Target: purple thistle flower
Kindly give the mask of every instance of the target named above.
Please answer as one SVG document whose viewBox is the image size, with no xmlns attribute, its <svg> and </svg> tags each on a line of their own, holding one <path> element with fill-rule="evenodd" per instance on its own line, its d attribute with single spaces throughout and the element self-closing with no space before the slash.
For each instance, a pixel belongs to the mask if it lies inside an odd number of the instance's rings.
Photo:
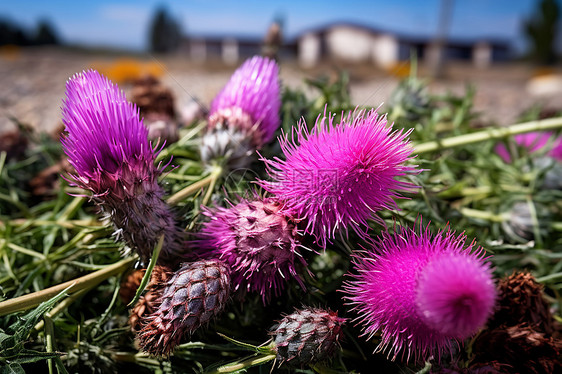
<svg viewBox="0 0 562 374">
<path fill-rule="evenodd" d="M 147 139 L 148 131 L 139 118 L 139 111 L 135 105 L 127 101 L 123 92 L 114 84 L 96 71 L 90 70 L 75 75 L 66 83 L 66 97 L 63 101 L 62 114 L 68 135 L 62 139 L 63 148 L 77 174 L 69 175 L 70 182 L 84 189 L 92 192 L 92 198 L 112 221 L 125 240 L 129 247 L 137 251 L 143 262 L 149 258 L 160 236 L 165 233 L 165 241 L 161 255 L 162 260 L 170 259 L 181 251 L 181 230 L 176 227 L 171 210 L 162 199 L 163 191 L 156 180 L 162 171 L 154 165 L 156 153 Z"/>
<path fill-rule="evenodd" d="M 547 155 L 559 161 L 562 161 L 562 138 L 553 138 L 553 133 L 549 132 L 532 132 L 528 133 L 515 135 L 513 138 L 516 144 L 520 147 L 525 149 L 529 153 L 533 153 L 542 149 L 550 143 L 548 142 L 552 142 L 552 145 L 548 151 Z M 511 155 L 504 143 L 498 143 L 495 148 L 496 153 L 507 163 L 511 163 Z"/>
<path fill-rule="evenodd" d="M 258 148 L 272 140 L 275 133 L 280 124 L 280 118 L 279 113 L 281 104 L 279 79 L 278 77 L 279 71 L 277 63 L 273 60 L 265 57 L 256 56 L 247 60 L 234 73 L 227 84 L 212 102 L 209 118 L 209 127 L 214 128 L 220 124 L 236 128 L 240 131 L 248 133 L 252 137 L 254 145 Z"/>
<path fill-rule="evenodd" d="M 408 360 L 412 355 L 416 358 L 426 358 L 431 354 L 441 355 L 444 350 L 451 350 L 453 341 L 466 338 L 478 330 L 492 313 L 496 294 L 489 262 L 485 261 L 483 248 L 474 248 L 474 242 L 465 246 L 466 238 L 463 234 L 457 235 L 450 230 L 432 236 L 428 225 L 424 230 L 420 219 L 418 229 L 397 227 L 394 233 L 383 232 L 374 242 L 374 248 L 356 256 L 353 272 L 344 284 L 345 297 L 360 316 L 356 320 L 364 326 L 364 334 L 370 339 L 379 331 L 382 339 L 377 350 L 382 351 L 388 350 L 394 360 L 400 354 Z"/>
<path fill-rule="evenodd" d="M 307 265 L 299 252 L 299 236 L 295 223 L 282 213 L 282 207 L 280 203 L 258 199 L 250 201 L 244 199 L 239 203 L 228 208 L 221 207 L 203 211 L 211 220 L 205 223 L 196 242 L 197 252 L 203 258 L 218 258 L 230 266 L 232 274 L 233 289 L 251 292 L 258 292 L 262 297 L 264 304 L 270 299 L 272 291 L 277 297 L 283 289 L 287 280 L 294 277 L 303 289 L 304 283 L 297 271 L 298 264 Z"/>
<path fill-rule="evenodd" d="M 403 190 L 407 191 L 414 188 L 413 184 L 397 180 L 397 178 L 415 172 L 415 166 L 403 165 L 406 161 L 411 159 L 411 148 L 408 139 L 409 132 L 392 131 L 392 126 L 387 125 L 386 115 L 380 117 L 374 109 L 368 112 L 360 111 L 341 118 L 340 123 L 335 124 L 333 114 L 319 116 L 313 129 L 309 132 L 304 122 L 299 123 L 299 128 L 291 134 L 291 140 L 286 135 L 279 140 L 286 159 L 283 161 L 277 158 L 270 160 L 262 158 L 273 181 L 260 181 L 261 186 L 281 201 L 285 202 L 287 211 L 296 218 L 307 221 L 305 232 L 315 235 L 317 241 L 324 248 L 329 239 L 334 238 L 336 230 L 344 230 L 346 234 L 349 225 L 362 236 L 361 227 L 368 228 L 367 219 L 372 218 L 381 221 L 374 213 L 382 209 L 391 209 L 397 207 L 393 199 L 400 197 L 398 191 Z"/>
</svg>

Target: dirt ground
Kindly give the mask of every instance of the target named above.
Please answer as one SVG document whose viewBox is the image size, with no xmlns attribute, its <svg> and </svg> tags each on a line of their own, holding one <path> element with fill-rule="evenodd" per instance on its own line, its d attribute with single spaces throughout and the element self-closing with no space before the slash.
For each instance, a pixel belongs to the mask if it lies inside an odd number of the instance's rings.
<svg viewBox="0 0 562 374">
<path fill-rule="evenodd" d="M 60 125 L 60 111 L 66 80 L 74 74 L 102 62 L 109 62 L 120 56 L 46 48 L 42 49 L 19 50 L 8 55 L 0 55 L 0 81 L 2 85 L 0 92 L 0 132 L 13 128 L 13 117 L 42 131 L 52 131 Z M 496 65 L 486 69 L 477 69 L 468 64 L 455 63 L 447 66 L 445 78 L 430 81 L 430 91 L 435 94 L 450 91 L 459 94 L 464 94 L 467 83 L 476 86 L 475 109 L 482 113 L 482 120 L 503 125 L 511 124 L 523 110 L 539 103 L 551 108 L 562 109 L 562 84 L 548 94 L 534 95 L 528 90 L 529 79 L 537 74 L 537 69 L 518 63 Z M 179 56 L 171 57 L 136 56 L 160 67 L 164 71 L 163 80 L 176 94 L 178 110 L 189 106 L 194 97 L 206 106 L 226 82 L 236 66 L 226 67 L 217 63 L 197 64 Z M 351 69 L 351 90 L 353 102 L 358 105 L 378 106 L 389 99 L 400 78 L 370 66 L 362 66 Z M 301 85 L 304 78 L 327 74 L 334 76 L 341 67 L 334 63 L 324 63 L 321 67 L 311 70 L 303 70 L 293 61 L 281 61 L 281 76 L 283 84 L 293 87 Z M 421 66 L 419 75 L 424 76 L 425 70 Z M 126 85 L 122 87 L 127 91 L 130 87 Z"/>
</svg>

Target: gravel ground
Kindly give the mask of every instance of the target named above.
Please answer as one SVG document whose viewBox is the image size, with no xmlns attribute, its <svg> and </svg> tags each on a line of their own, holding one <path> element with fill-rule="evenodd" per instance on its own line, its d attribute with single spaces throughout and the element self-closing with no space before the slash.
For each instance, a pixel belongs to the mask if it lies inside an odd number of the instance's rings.
<svg viewBox="0 0 562 374">
<path fill-rule="evenodd" d="M 52 131 L 60 125 L 60 108 L 64 94 L 65 80 L 76 72 L 89 68 L 97 61 L 111 61 L 115 56 L 50 49 L 23 50 L 9 55 L 0 55 L 0 81 L 4 83 L 0 95 L 0 132 L 13 128 L 12 117 L 43 131 Z M 504 125 L 512 123 L 521 111 L 537 103 L 558 109 L 562 109 L 562 85 L 555 86 L 552 94 L 532 95 L 527 88 L 529 80 L 534 74 L 533 68 L 519 64 L 502 65 L 478 71 L 469 65 L 456 64 L 448 66 L 445 79 L 430 82 L 430 92 L 441 93 L 449 91 L 462 95 L 468 83 L 476 86 L 475 109 L 483 114 L 481 119 Z M 179 109 L 188 106 L 194 97 L 206 106 L 226 82 L 235 67 L 226 67 L 216 64 L 196 65 L 180 57 L 157 58 L 157 64 L 167 67 L 163 80 L 175 93 Z M 351 71 L 351 90 L 353 102 L 359 105 L 377 106 L 386 101 L 398 83 L 398 79 L 372 67 L 362 66 Z M 283 84 L 293 87 L 301 85 L 303 78 L 316 76 L 320 74 L 336 74 L 337 66 L 327 64 L 312 71 L 304 71 L 291 62 L 282 62 L 281 76 Z M 154 57 L 144 57 L 148 61 L 156 62 Z M 425 73 L 422 67 L 420 75 Z"/>
</svg>

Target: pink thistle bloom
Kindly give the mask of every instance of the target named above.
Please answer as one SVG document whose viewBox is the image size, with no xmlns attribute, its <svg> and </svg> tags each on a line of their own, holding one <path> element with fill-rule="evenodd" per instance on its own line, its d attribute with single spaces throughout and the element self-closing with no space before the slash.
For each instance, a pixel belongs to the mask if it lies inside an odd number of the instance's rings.
<svg viewBox="0 0 562 374">
<path fill-rule="evenodd" d="M 205 223 L 196 242 L 198 254 L 205 258 L 218 258 L 230 266 L 232 274 L 232 280 L 235 290 L 239 290 L 259 293 L 262 297 L 264 304 L 270 299 L 272 293 L 278 296 L 288 280 L 294 278 L 304 288 L 303 282 L 297 271 L 298 262 L 306 268 L 306 263 L 299 252 L 299 236 L 295 223 L 281 212 L 282 206 L 276 202 L 256 199 L 251 201 L 243 200 L 239 203 L 228 208 L 221 207 L 203 211 L 211 220 Z"/>
<path fill-rule="evenodd" d="M 393 198 L 400 198 L 399 191 L 409 191 L 415 188 L 413 184 L 397 180 L 397 178 L 415 172 L 415 166 L 404 165 L 406 161 L 410 160 L 412 149 L 407 138 L 410 132 L 394 131 L 387 123 L 386 116 L 380 116 L 375 109 L 368 112 L 360 111 L 341 118 L 340 122 L 336 124 L 332 114 L 319 116 L 313 129 L 309 132 L 304 121 L 299 123 L 299 128 L 292 133 L 290 140 L 287 135 L 279 139 L 285 157 L 284 161 L 277 158 L 270 160 L 262 158 L 273 181 L 260 181 L 260 185 L 286 205 L 285 209 L 296 218 L 307 222 L 305 232 L 315 235 L 317 241 L 322 247 L 326 247 L 326 242 L 335 237 L 335 231 L 344 230 L 346 234 L 349 224 L 359 235 L 364 235 L 360 228 L 368 228 L 368 218 L 373 218 L 383 223 L 374 213 L 382 209 L 397 208 Z"/>
<path fill-rule="evenodd" d="M 271 141 L 280 123 L 279 113 L 281 104 L 279 77 L 279 68 L 275 61 L 266 57 L 256 56 L 245 61 L 234 73 L 227 84 L 212 102 L 209 118 L 209 127 L 213 128 L 222 126 L 235 128 L 252 136 L 254 146 L 259 147 Z"/>
<path fill-rule="evenodd" d="M 483 248 L 474 248 L 474 242 L 465 246 L 466 238 L 463 234 L 457 235 L 451 231 L 440 231 L 434 236 L 430 233 L 428 225 L 424 230 L 421 221 L 414 229 L 397 227 L 394 233 L 383 232 L 374 242 L 375 247 L 355 257 L 353 272 L 344 284 L 345 298 L 360 317 L 356 319 L 364 328 L 364 334 L 370 339 L 379 331 L 382 339 L 377 350 L 390 352 L 395 360 L 399 354 L 407 360 L 412 356 L 416 359 L 429 357 L 433 353 L 439 357 L 444 350 L 451 350 L 453 342 L 470 336 L 483 326 L 493 311 L 496 294 L 490 264 L 485 261 Z"/>
<path fill-rule="evenodd" d="M 162 171 L 154 165 L 156 153 L 148 140 L 148 131 L 139 118 L 139 111 L 135 105 L 127 101 L 123 92 L 114 84 L 96 71 L 90 70 L 75 75 L 66 83 L 66 97 L 63 101 L 62 114 L 68 135 L 62 139 L 62 144 L 69 161 L 76 170 L 76 174 L 69 176 L 70 182 L 84 189 L 92 192 L 92 198 L 112 221 L 125 240 L 129 247 L 137 251 L 144 262 L 149 258 L 160 236 L 165 233 L 165 243 L 160 257 L 164 260 L 180 251 L 181 231 L 176 226 L 169 207 L 162 201 L 163 191 L 156 180 Z"/>
<path fill-rule="evenodd" d="M 554 135 L 550 132 L 530 132 L 532 133 L 518 134 L 513 137 L 516 144 L 520 147 L 525 149 L 529 153 L 533 153 L 542 149 L 550 143 L 548 142 L 552 142 L 552 147 L 548 150 L 547 155 L 559 161 L 562 161 L 562 138 L 558 138 L 552 139 Z M 504 143 L 498 143 L 495 148 L 496 153 L 507 163 L 511 163 L 511 155 Z"/>
</svg>

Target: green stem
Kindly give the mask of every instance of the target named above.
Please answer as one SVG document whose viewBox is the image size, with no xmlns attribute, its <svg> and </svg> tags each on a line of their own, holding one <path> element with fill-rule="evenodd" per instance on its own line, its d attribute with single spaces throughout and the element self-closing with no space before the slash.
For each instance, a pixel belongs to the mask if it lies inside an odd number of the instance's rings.
<svg viewBox="0 0 562 374">
<path fill-rule="evenodd" d="M 134 298 L 129 302 L 128 307 L 135 305 L 140 298 L 145 289 L 150 281 L 152 272 L 157 262 L 164 242 L 165 236 L 163 233 L 160 237 L 158 242 L 153 251 L 149 264 L 141 281 L 141 282 L 137 288 Z"/>
<path fill-rule="evenodd" d="M 114 275 L 119 274 L 129 267 L 135 260 L 134 256 L 120 261 L 114 264 L 110 265 L 103 269 L 73 280 L 36 292 L 0 302 L 0 316 L 9 314 L 29 309 L 38 305 L 42 302 L 48 300 L 58 294 L 62 291 L 68 288 L 68 294 L 70 295 L 82 290 L 91 289 L 106 279 Z"/>
<path fill-rule="evenodd" d="M 76 196 L 70 204 L 66 206 L 66 207 L 60 216 L 58 220 L 59 222 L 63 222 L 68 220 L 72 218 L 84 203 L 86 199 L 80 196 Z"/>
<path fill-rule="evenodd" d="M 46 258 L 44 255 L 38 252 L 19 246 L 13 243 L 7 243 L 6 246 L 16 252 L 22 253 L 27 255 L 30 256 L 38 258 L 41 260 L 45 260 Z M 4 242 L 4 240 L 1 241 Z"/>
<path fill-rule="evenodd" d="M 414 145 L 414 152 L 419 154 L 456 147 L 493 139 L 498 139 L 519 134 L 536 131 L 540 131 L 556 129 L 562 127 L 562 117 L 554 118 L 517 124 L 502 128 L 492 128 L 472 133 L 423 143 Z"/>
<path fill-rule="evenodd" d="M 214 192 L 215 185 L 218 179 L 222 173 L 222 169 L 219 167 L 215 167 L 215 168 L 212 174 L 214 176 L 212 180 L 202 201 L 202 205 L 207 205 L 207 204 L 211 197 L 213 192 Z"/>
<path fill-rule="evenodd" d="M 175 143 L 175 146 L 179 146 L 183 145 L 188 141 L 201 132 L 201 130 L 207 125 L 204 121 L 189 131 L 188 133 Z M 161 151 L 156 158 L 156 162 L 160 161 L 168 157 L 169 156 L 174 156 L 173 152 L 170 152 L 169 148 L 166 148 Z"/>
<path fill-rule="evenodd" d="M 36 227 L 43 226 L 51 226 L 55 225 L 70 229 L 77 228 L 81 228 L 85 226 L 102 226 L 102 224 L 99 220 L 95 219 L 73 220 L 64 221 L 58 220 L 39 220 L 19 219 L 15 219 L 5 222 L 0 222 L 0 226 L 5 226 L 7 222 L 7 224 L 14 226 L 20 226 L 27 225 Z"/>
<path fill-rule="evenodd" d="M 218 166 L 215 166 L 209 175 L 201 180 L 190 185 L 179 191 L 167 199 L 168 203 L 174 205 L 199 191 L 205 187 L 210 186 L 206 194 L 204 201 L 207 199 L 207 195 L 212 194 L 212 190 L 218 178 L 222 173 L 222 168 Z"/>
<path fill-rule="evenodd" d="M 229 364 L 223 365 L 211 371 L 205 372 L 209 374 L 231 373 L 240 371 L 240 370 L 249 368 L 253 366 L 260 365 L 273 360 L 276 358 L 276 354 L 270 354 L 268 355 L 264 355 L 254 356 L 249 358 L 242 361 L 238 361 Z"/>
<path fill-rule="evenodd" d="M 562 278 L 562 272 L 558 272 L 560 273 L 556 273 L 541 277 L 536 279 L 537 282 L 539 283 L 543 283 L 555 280 L 555 279 Z"/>
<path fill-rule="evenodd" d="M 460 208 L 460 212 L 463 216 L 471 218 L 481 219 L 493 222 L 504 222 L 507 218 L 502 214 L 496 214 L 486 211 L 477 210 L 468 208 Z"/>
<path fill-rule="evenodd" d="M 562 231 L 562 222 L 551 222 L 551 224 L 550 225 L 553 230 L 558 231 Z"/>
</svg>

